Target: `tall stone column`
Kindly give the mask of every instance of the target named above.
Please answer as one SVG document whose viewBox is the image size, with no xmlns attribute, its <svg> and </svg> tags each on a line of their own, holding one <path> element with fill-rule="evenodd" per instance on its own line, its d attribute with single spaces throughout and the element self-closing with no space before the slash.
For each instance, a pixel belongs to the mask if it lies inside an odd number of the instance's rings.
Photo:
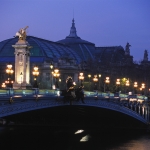
<svg viewBox="0 0 150 150">
<path fill-rule="evenodd" d="M 14 52 L 15 56 L 15 80 L 13 86 L 14 89 L 26 89 L 31 87 L 30 80 L 30 51 L 29 51 L 31 47 L 28 43 L 29 42 L 22 40 L 20 40 L 14 45 L 11 46 L 15 48 L 15 54 Z"/>
</svg>

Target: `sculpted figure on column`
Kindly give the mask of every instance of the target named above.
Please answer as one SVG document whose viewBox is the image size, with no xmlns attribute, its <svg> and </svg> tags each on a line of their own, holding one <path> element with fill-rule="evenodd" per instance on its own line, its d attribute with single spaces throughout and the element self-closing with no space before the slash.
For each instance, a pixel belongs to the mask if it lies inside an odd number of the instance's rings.
<svg viewBox="0 0 150 150">
<path fill-rule="evenodd" d="M 27 25 L 25 28 L 21 28 L 16 34 L 16 37 L 19 37 L 19 40 L 26 41 L 26 30 L 28 27 Z"/>
</svg>

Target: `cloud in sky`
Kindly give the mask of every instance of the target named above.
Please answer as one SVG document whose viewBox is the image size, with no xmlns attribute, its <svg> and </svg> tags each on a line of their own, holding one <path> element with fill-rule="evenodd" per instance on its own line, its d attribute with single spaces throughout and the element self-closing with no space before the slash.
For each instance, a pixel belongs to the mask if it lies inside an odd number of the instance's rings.
<svg viewBox="0 0 150 150">
<path fill-rule="evenodd" d="M 139 61 L 139 60 L 143 59 L 145 49 L 150 50 L 150 16 L 149 18 L 150 10 L 150 0 L 12 0 L 0 0 L 0 16 L 1 20 L 0 25 L 0 41 L 7 39 L 12 38 L 19 29 L 24 27 L 28 25 L 29 27 L 28 31 L 28 35 L 30 35 L 49 40 L 53 41 L 57 41 L 63 39 L 69 35 L 71 25 L 73 17 L 74 17 L 78 36 L 85 40 L 95 43 L 96 46 L 125 46 L 128 41 L 131 45 L 130 50 L 135 60 Z"/>
</svg>

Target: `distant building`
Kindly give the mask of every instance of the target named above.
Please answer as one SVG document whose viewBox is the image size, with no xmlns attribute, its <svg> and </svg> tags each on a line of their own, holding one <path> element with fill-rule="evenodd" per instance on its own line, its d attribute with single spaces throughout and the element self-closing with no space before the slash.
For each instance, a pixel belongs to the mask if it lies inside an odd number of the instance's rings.
<svg viewBox="0 0 150 150">
<path fill-rule="evenodd" d="M 65 82 L 67 77 L 70 75 L 77 84 L 79 82 L 78 75 L 80 71 L 83 71 L 85 76 L 85 81 L 89 82 L 87 77 L 88 73 L 93 74 L 93 75 L 99 73 L 104 74 L 104 76 L 115 76 L 112 78 L 119 77 L 128 76 L 132 77 L 133 75 L 132 71 L 136 68 L 140 68 L 138 64 L 134 64 L 133 60 L 133 56 L 130 55 L 130 49 L 129 49 L 131 45 L 128 43 L 126 44 L 125 49 L 121 46 L 96 47 L 95 44 L 82 39 L 77 35 L 74 18 L 72 21 L 72 25 L 70 30 L 70 34 L 64 39 L 55 42 L 39 38 L 31 36 L 27 36 L 27 42 L 33 47 L 30 51 L 30 61 L 31 77 L 30 82 L 33 83 L 33 78 L 32 71 L 34 66 L 37 65 L 39 68 L 40 74 L 38 78 L 40 88 L 50 88 L 52 75 L 50 71 L 50 64 L 52 63 L 54 66 L 54 68 L 59 68 L 61 76 L 60 75 L 61 82 L 59 83 L 61 88 L 66 88 Z M 0 42 L 0 68 L 1 66 L 0 75 L 0 83 L 4 82 L 7 78 L 5 71 L 6 67 L 6 64 L 10 62 L 14 65 L 15 59 L 14 50 L 15 50 L 12 46 L 17 42 L 18 38 L 11 38 Z M 145 50 L 143 62 L 148 62 L 148 56 Z"/>
</svg>

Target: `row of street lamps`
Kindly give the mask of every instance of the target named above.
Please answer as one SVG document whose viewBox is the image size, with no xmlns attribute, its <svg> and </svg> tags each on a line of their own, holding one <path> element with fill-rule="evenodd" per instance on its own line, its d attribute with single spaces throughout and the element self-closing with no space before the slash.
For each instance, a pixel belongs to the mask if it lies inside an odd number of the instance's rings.
<svg viewBox="0 0 150 150">
<path fill-rule="evenodd" d="M 55 89 L 59 88 L 58 82 L 58 78 L 60 77 L 59 69 L 55 68 L 55 70 L 53 65 L 51 62 L 50 67 L 51 80 L 50 82 L 51 84 L 51 89 Z M 8 80 L 3 83 L 2 82 L 2 87 L 8 87 L 12 88 L 13 80 L 12 81 L 11 76 L 14 72 L 12 68 L 12 64 L 11 66 L 10 62 L 7 66 L 6 72 L 8 75 Z M 96 90 L 100 89 L 100 82 L 101 74 L 97 74 L 99 75 L 94 75 L 93 81 L 94 83 L 94 90 Z M 38 88 L 37 78 L 39 75 L 39 71 L 37 66 L 35 66 L 32 73 L 34 77 L 34 82 L 33 86 L 34 88 Z M 83 86 L 84 74 L 83 72 L 80 72 L 78 77 L 81 82 L 81 86 Z M 110 82 L 110 78 L 108 77 L 106 77 L 104 81 L 104 92 L 105 92 L 106 88 L 105 86 L 109 84 Z M 121 83 L 121 80 L 120 79 L 116 79 L 117 91 L 119 91 L 119 87 Z M 130 86 L 130 82 L 129 79 L 127 79 L 125 80 L 125 84 L 128 88 Z M 145 85 L 143 82 L 141 86 L 139 89 L 141 92 L 144 88 L 145 90 Z M 88 75 L 89 81 L 89 91 L 90 89 L 90 78 L 93 76 L 90 74 Z M 138 83 L 136 82 L 134 82 L 134 90 L 138 87 Z M 55 79 L 55 87 L 52 87 L 53 85 L 53 76 Z M 97 87 L 97 84 L 99 80 L 99 87 Z M 21 76 L 23 75 L 21 71 Z M 22 85 L 22 80 L 21 83 Z M 149 91 L 150 93 L 150 88 Z"/>
<path fill-rule="evenodd" d="M 99 90 L 100 88 L 100 82 L 101 74 L 97 74 L 99 75 L 94 75 L 93 82 L 95 83 L 94 86 L 94 90 L 97 90 L 98 89 L 97 86 L 98 81 L 99 81 Z M 106 77 L 104 81 L 104 93 L 106 90 L 106 84 L 107 86 L 110 82 L 110 78 L 108 77 Z M 116 79 L 117 90 L 119 93 L 119 87 L 121 83 L 121 80 L 120 79 Z M 84 83 L 82 83 L 84 78 L 83 73 L 80 73 L 79 75 L 79 79 L 80 79 L 82 84 Z M 142 83 L 140 88 L 138 89 L 141 91 L 143 91 L 145 89 L 145 85 L 146 84 Z M 129 79 L 126 79 L 125 82 L 125 86 L 128 87 L 130 86 L 130 83 Z M 138 88 L 138 83 L 136 82 L 134 82 L 134 89 Z M 90 73 L 88 76 L 89 80 L 89 91 L 90 89 L 90 78 L 92 77 Z M 150 93 L 150 88 L 149 91 Z M 135 94 L 135 91 L 134 92 Z"/>
<path fill-rule="evenodd" d="M 53 88 L 56 89 L 60 88 L 59 87 L 58 83 L 58 79 L 60 76 L 59 69 L 55 68 L 55 70 L 53 65 L 51 62 L 50 67 L 50 72 L 51 76 L 50 80 L 51 78 L 50 82 L 51 86 L 50 84 L 52 90 Z M 33 87 L 36 88 L 38 88 L 37 78 L 39 74 L 38 68 L 39 67 L 35 66 L 33 72 L 32 71 L 34 78 L 34 83 Z M 55 86 L 54 88 L 53 86 L 53 76 L 55 79 Z"/>
<path fill-rule="evenodd" d="M 8 74 L 8 80 L 7 80 L 3 83 L 2 83 L 1 87 L 3 88 L 7 88 L 5 87 L 10 88 L 14 87 L 12 86 L 14 81 L 11 79 L 11 77 L 14 72 L 14 70 L 12 68 L 12 64 L 8 63 L 10 64 L 7 65 L 6 74 Z M 37 78 L 39 74 L 38 68 L 36 65 L 33 69 L 33 72 L 32 73 L 34 77 L 34 81 L 33 88 L 38 88 Z M 22 88 L 22 81 L 23 83 L 22 79 L 23 73 L 22 72 L 20 73 L 21 79 L 20 84 L 21 82 L 21 87 L 19 88 Z"/>
</svg>

